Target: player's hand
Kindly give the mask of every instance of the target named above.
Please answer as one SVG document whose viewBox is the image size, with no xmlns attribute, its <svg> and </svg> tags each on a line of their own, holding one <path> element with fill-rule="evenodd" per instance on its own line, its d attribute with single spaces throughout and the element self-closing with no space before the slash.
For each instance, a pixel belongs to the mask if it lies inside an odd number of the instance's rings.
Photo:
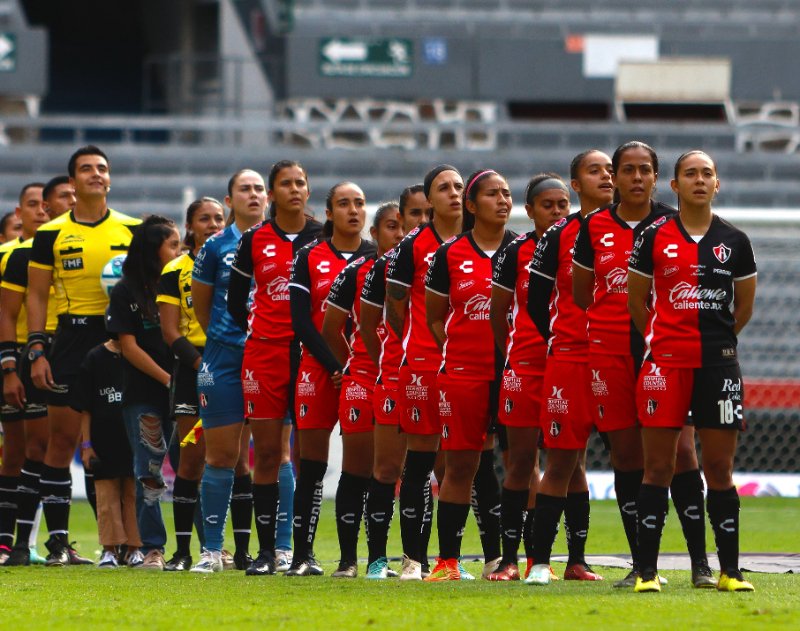
<svg viewBox="0 0 800 631">
<path fill-rule="evenodd" d="M 342 384 L 343 375 L 341 370 L 338 370 L 331 375 L 333 384 L 336 389 L 340 389 Z"/>
<path fill-rule="evenodd" d="M 97 458 L 96 453 L 91 446 L 87 448 L 81 448 L 81 458 L 83 465 L 86 470 L 91 470 L 90 464 L 91 458 Z"/>
<path fill-rule="evenodd" d="M 31 366 L 31 378 L 35 386 L 36 387 L 43 390 L 52 390 L 54 385 L 55 385 L 49 361 L 45 357 L 41 357 L 34 361 Z"/>
<path fill-rule="evenodd" d="M 22 409 L 25 405 L 26 401 L 24 388 L 17 374 L 13 372 L 4 375 L 3 384 L 3 396 L 5 403 L 17 409 Z"/>
</svg>

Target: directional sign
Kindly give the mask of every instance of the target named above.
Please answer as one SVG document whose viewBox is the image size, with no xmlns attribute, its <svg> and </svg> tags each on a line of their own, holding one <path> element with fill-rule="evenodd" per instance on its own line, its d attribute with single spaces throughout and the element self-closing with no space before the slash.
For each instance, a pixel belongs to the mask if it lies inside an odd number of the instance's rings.
<svg viewBox="0 0 800 631">
<path fill-rule="evenodd" d="M 322 38 L 319 43 L 319 71 L 322 76 L 333 77 L 390 78 L 406 78 L 412 76 L 413 64 L 413 46 L 411 40 L 395 38 L 386 39 L 338 38 Z"/>
<path fill-rule="evenodd" d="M 17 47 L 16 36 L 14 33 L 0 32 L 0 72 L 13 72 L 16 70 L 17 58 Z"/>
</svg>

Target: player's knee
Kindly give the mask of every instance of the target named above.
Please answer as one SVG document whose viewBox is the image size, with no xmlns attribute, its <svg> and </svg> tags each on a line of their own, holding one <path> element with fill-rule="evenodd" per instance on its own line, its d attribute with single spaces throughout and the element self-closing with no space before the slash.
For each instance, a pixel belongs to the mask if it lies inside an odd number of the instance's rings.
<svg viewBox="0 0 800 631">
<path fill-rule="evenodd" d="M 373 474 L 377 481 L 383 484 L 391 484 L 396 482 L 399 478 L 401 474 L 401 467 L 399 463 L 391 462 L 379 462 L 374 467 Z"/>
<path fill-rule="evenodd" d="M 733 486 L 732 474 L 733 470 L 733 461 L 728 459 L 720 460 L 710 460 L 704 459 L 703 466 L 703 471 L 709 488 L 720 489 L 727 489 Z"/>
</svg>

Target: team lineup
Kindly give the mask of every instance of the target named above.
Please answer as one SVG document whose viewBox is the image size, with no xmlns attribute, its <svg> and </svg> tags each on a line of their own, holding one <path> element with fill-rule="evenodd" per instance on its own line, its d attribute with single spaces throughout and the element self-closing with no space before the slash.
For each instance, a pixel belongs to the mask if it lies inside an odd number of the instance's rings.
<svg viewBox="0 0 800 631">
<path fill-rule="evenodd" d="M 454 165 L 438 165 L 376 211 L 364 239 L 367 200 L 357 184 L 345 180 L 327 191 L 324 223 L 308 215 L 309 177 L 300 162 L 278 161 L 265 178 L 246 168 L 230 177 L 224 203 L 205 196 L 188 205 L 184 239 L 173 221 L 156 215 L 137 220 L 107 207 L 111 162 L 99 148 L 89 145 L 71 155 L 66 176 L 24 186 L 16 213 L 21 233 L 0 246 L 0 361 L 3 371 L 3 459 L 0 474 L 0 565 L 91 565 L 70 545 L 71 459 L 79 446 L 103 551 L 98 566 L 212 573 L 235 568 L 249 575 L 322 576 L 314 551 L 331 435 L 339 425 L 343 457 L 334 506 L 341 561 L 332 577 L 353 578 L 359 574 L 357 548 L 362 520 L 368 549 L 366 579 L 436 582 L 474 579 L 461 564 L 461 539 L 471 508 L 478 525 L 484 561 L 482 579 L 544 585 L 558 579 L 549 560 L 563 514 L 569 554 L 564 580 L 603 581 L 584 556 L 591 520 L 584 451 L 593 428 L 600 432 L 611 458 L 616 496 L 631 558 L 630 573 L 612 586 L 642 592 L 662 591 L 657 558 L 671 495 L 691 560 L 691 585 L 723 591 L 754 591 L 739 569 L 739 498 L 731 476 L 738 435 L 747 426 L 736 338 L 753 314 L 757 269 L 749 238 L 711 210 L 720 183 L 713 158 L 698 149 L 680 155 L 669 180 L 676 208 L 652 199 L 659 172 L 658 155 L 649 145 L 631 140 L 609 155 L 593 148 L 574 157 L 568 183 L 552 172 L 532 176 L 523 195 L 531 230 L 519 236 L 507 229 L 513 198 L 503 175 L 489 168 L 463 177 Z M 165 559 L 168 538 L 160 506 L 167 485 L 161 472 L 166 457 L 173 467 L 174 556 Z M 402 563 L 396 571 L 389 566 L 388 538 L 398 483 Z M 46 560 L 34 552 L 40 502 L 49 535 Z M 716 545 L 721 574 L 714 576 L 706 555 L 706 512 Z M 224 549 L 224 531 L 230 510 L 235 552 Z M 189 549 L 194 529 L 203 546 L 196 564 Z M 428 565 L 435 510 L 438 551 Z M 254 516 L 259 554 L 248 554 Z M 495 448 L 502 452 L 502 483 L 495 469 Z M 539 469 L 539 448 L 547 451 L 544 471 Z M 571 213 L 570 192 L 577 194 L 579 209 Z M 695 450 L 696 437 L 702 446 L 702 466 Z M 432 473 L 440 489 L 434 502 Z"/>
</svg>

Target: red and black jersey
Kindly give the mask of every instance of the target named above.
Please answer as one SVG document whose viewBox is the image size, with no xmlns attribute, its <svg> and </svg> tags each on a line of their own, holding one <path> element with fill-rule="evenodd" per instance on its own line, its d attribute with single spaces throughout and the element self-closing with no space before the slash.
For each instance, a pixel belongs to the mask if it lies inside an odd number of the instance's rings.
<svg viewBox="0 0 800 631">
<path fill-rule="evenodd" d="M 475 243 L 471 230 L 449 240 L 436 251 L 425 278 L 425 285 L 428 290 L 449 298 L 450 312 L 445 324 L 446 339 L 443 351 L 442 371 L 453 377 L 462 377 L 466 379 L 491 380 L 495 379 L 495 346 L 489 318 L 493 267 L 496 260 L 505 247 L 517 235 L 507 230 L 497 252 L 487 254 Z"/>
<path fill-rule="evenodd" d="M 756 275 L 756 265 L 750 241 L 744 233 L 715 215 L 705 235 L 697 242 L 687 233 L 678 216 L 660 219 L 644 231 L 637 240 L 629 261 L 629 270 L 652 279 L 652 311 L 646 332 L 647 358 L 657 365 L 692 368 L 732 364 L 738 362 L 732 310 L 735 282 Z"/>
<path fill-rule="evenodd" d="M 425 311 L 425 277 L 434 253 L 443 242 L 432 226 L 432 222 L 413 229 L 398 245 L 388 265 L 387 282 L 393 282 L 408 288 L 410 293 L 407 318 L 408 324 L 403 341 L 404 354 L 403 363 L 418 367 L 424 370 L 437 370 L 441 363 L 441 354 L 435 341 L 427 326 Z"/>
<path fill-rule="evenodd" d="M 362 256 L 352 261 L 342 270 L 333 283 L 327 298 L 327 304 L 350 314 L 353 320 L 352 332 L 349 339 L 350 355 L 343 374 L 350 375 L 359 382 L 370 387 L 374 385 L 377 375 L 377 368 L 367 352 L 360 331 L 361 301 L 357 299 L 362 293 L 366 276 L 375 264 L 376 254 Z M 378 329 L 378 335 L 381 340 L 385 337 L 385 329 L 382 324 Z"/>
<path fill-rule="evenodd" d="M 302 231 L 295 234 L 286 234 L 273 219 L 253 227 L 241 236 L 231 270 L 254 281 L 252 306 L 248 319 L 248 336 L 276 341 L 294 339 L 294 333 L 291 321 L 288 286 L 294 257 L 300 249 L 316 239 L 321 231 L 321 224 L 315 221 L 307 221 Z"/>
<path fill-rule="evenodd" d="M 617 214 L 618 204 L 594 211 L 586 217 L 581 226 L 575 243 L 573 261 L 575 265 L 593 272 L 595 278 L 593 303 L 587 310 L 589 352 L 618 355 L 632 355 L 637 363 L 641 363 L 644 347 L 644 340 L 633 324 L 628 311 L 627 266 L 634 242 L 645 228 L 661 217 L 673 215 L 678 211 L 667 205 L 651 201 L 651 210 L 647 217 L 637 223 L 624 221 Z"/>
<path fill-rule="evenodd" d="M 300 249 L 294 260 L 289 285 L 307 292 L 311 298 L 311 320 L 317 331 L 321 331 L 326 305 L 326 300 L 334 281 L 347 264 L 348 260 L 374 254 L 375 250 L 374 243 L 362 239 L 359 249 L 348 257 L 336 249 L 329 239 L 314 241 Z"/>
<path fill-rule="evenodd" d="M 547 348 L 529 315 L 527 307 L 530 276 L 530 263 L 538 241 L 535 231 L 531 231 L 518 237 L 506 246 L 497 258 L 493 272 L 493 285 L 501 288 L 514 294 L 512 313 L 512 322 L 506 349 L 506 367 L 512 369 L 517 375 L 532 376 L 544 374 Z"/>
<path fill-rule="evenodd" d="M 379 372 L 377 383 L 395 387 L 399 379 L 398 374 L 403 355 L 402 341 L 390 326 L 385 326 L 385 320 L 379 328 L 379 335 L 383 330 Z M 389 261 L 397 249 L 393 249 L 377 259 L 365 277 L 361 293 L 361 301 L 371 305 L 385 309 L 386 278 Z M 408 317 L 405 322 L 405 327 L 408 328 Z"/>
<path fill-rule="evenodd" d="M 579 211 L 561 219 L 547 230 L 537 244 L 531 264 L 530 284 L 535 285 L 539 276 L 553 283 L 549 306 L 550 323 L 548 344 L 549 354 L 560 356 L 569 361 L 585 361 L 588 357 L 588 346 L 586 334 L 587 325 L 586 312 L 575 304 L 572 295 L 572 263 L 575 240 L 583 219 Z M 535 313 L 531 316 L 535 321 Z"/>
</svg>

